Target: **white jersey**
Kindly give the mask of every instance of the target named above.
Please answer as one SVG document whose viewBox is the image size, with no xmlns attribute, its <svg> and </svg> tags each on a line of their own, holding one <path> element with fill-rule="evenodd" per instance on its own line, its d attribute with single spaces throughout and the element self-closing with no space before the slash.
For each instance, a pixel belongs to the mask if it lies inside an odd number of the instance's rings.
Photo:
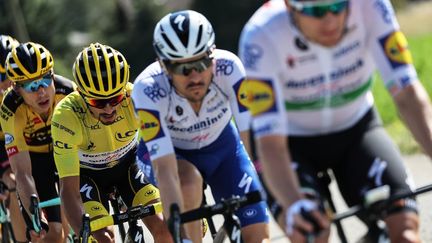
<svg viewBox="0 0 432 243">
<path fill-rule="evenodd" d="M 176 93 L 167 76 L 158 62 L 153 63 L 140 74 L 135 81 L 132 96 L 137 113 L 141 121 L 140 133 L 147 145 L 152 160 L 174 152 L 173 146 L 180 149 L 192 150 L 211 145 L 218 137 L 234 116 L 238 130 L 243 131 L 249 129 L 250 115 L 246 105 L 246 93 L 244 85 L 245 73 L 244 67 L 237 56 L 230 52 L 217 49 L 214 53 L 213 78 L 198 114 L 194 112 L 188 100 Z"/>
<path fill-rule="evenodd" d="M 388 90 L 394 95 L 411 83 L 417 81 L 417 76 L 405 37 L 399 30 L 392 6 L 388 0 L 353 0 L 349 2 L 350 6 L 344 37 L 335 47 L 329 48 L 307 41 L 294 24 L 283 0 L 274 0 L 266 3 L 254 14 L 243 30 L 240 42 L 240 57 L 244 64 L 248 78 L 254 91 L 252 111 L 253 115 L 253 126 L 256 136 L 277 134 L 307 136 L 320 135 L 343 130 L 352 126 L 374 105 L 371 91 L 372 77 L 375 67 L 378 68 Z"/>
</svg>

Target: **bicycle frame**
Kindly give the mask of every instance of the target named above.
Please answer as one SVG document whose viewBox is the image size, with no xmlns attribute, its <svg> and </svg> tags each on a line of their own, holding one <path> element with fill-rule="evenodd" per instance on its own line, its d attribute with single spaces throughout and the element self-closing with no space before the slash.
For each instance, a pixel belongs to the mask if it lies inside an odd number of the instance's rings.
<svg viewBox="0 0 432 243">
<path fill-rule="evenodd" d="M 121 224 L 125 222 L 129 222 L 130 227 L 134 228 L 133 222 L 137 222 L 137 220 L 145 217 L 154 215 L 162 212 L 162 203 L 155 203 L 147 206 L 139 205 L 134 207 L 128 208 L 126 212 L 111 215 L 107 215 L 103 217 L 94 220 L 90 220 L 89 215 L 83 217 L 83 223 L 82 232 L 80 232 L 80 239 L 89 239 L 90 233 L 112 225 L 117 225 Z M 142 238 L 136 238 L 137 234 L 131 234 L 123 240 L 125 241 L 129 239 L 133 242 L 143 242 L 144 236 L 143 238 L 142 228 L 135 224 L 138 230 L 137 232 L 142 234 Z"/>
<path fill-rule="evenodd" d="M 180 212 L 177 204 L 172 204 L 170 208 L 171 217 L 168 221 L 170 230 L 175 243 L 181 243 L 180 228 L 181 224 L 205 218 L 211 217 L 217 214 L 222 214 L 224 217 L 224 227 L 229 237 L 231 242 L 239 243 L 243 242 L 241 237 L 240 224 L 239 220 L 234 214 L 239 208 L 262 201 L 260 192 L 256 191 L 247 194 L 241 197 L 237 196 L 230 198 L 220 200 L 222 201 L 211 206 L 205 205 L 197 209 L 180 214 Z"/>
<path fill-rule="evenodd" d="M 1 229 L 2 239 L 2 243 L 9 243 L 11 242 L 16 243 L 16 239 L 14 233 L 10 219 L 9 211 L 8 210 L 6 206 L 4 201 L 3 200 L 0 204 L 0 224 L 2 225 Z M 5 191 L 5 187 L 4 183 L 0 182 L 0 193 L 2 193 Z"/>
<path fill-rule="evenodd" d="M 379 209 L 384 209 L 390 204 L 398 200 L 405 198 L 413 197 L 424 193 L 432 191 L 432 184 L 430 184 L 420 187 L 413 191 L 395 195 L 389 197 L 384 199 L 380 199 L 376 201 L 368 202 L 365 204 L 354 206 L 350 208 L 345 212 L 335 215 L 332 219 L 333 222 L 337 222 L 352 216 L 358 215 L 359 213 L 363 212 L 372 208 L 379 207 Z"/>
</svg>

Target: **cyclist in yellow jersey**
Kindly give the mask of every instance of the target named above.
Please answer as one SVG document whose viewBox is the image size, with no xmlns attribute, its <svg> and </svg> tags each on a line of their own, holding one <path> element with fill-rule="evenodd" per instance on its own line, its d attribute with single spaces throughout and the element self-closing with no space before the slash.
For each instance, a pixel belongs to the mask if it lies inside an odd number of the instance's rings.
<svg viewBox="0 0 432 243">
<path fill-rule="evenodd" d="M 26 241 L 25 228 L 25 224 L 23 220 L 20 212 L 15 189 L 15 176 L 12 172 L 6 152 L 4 145 L 5 143 L 3 131 L 0 126 L 0 175 L 1 181 L 5 184 L 7 188 L 4 192 L 4 194 L 0 194 L 0 200 L 9 200 L 8 207 L 10 215 L 11 222 L 14 233 L 15 238 L 18 242 L 22 242 Z M 6 76 L 5 62 L 8 54 L 12 49 L 14 47 L 19 45 L 18 41 L 12 37 L 8 35 L 0 35 L 0 100 L 2 100 L 4 92 L 13 84 Z"/>
<path fill-rule="evenodd" d="M 108 195 L 112 192 L 112 188 L 116 187 L 127 206 L 145 205 L 159 201 L 159 190 L 149 183 L 136 162 L 137 130 L 139 126 L 134 114 L 134 108 L 130 95 L 133 85 L 129 82 L 129 67 L 125 58 L 121 53 L 108 46 L 97 43 L 87 47 L 78 55 L 74 64 L 73 71 L 78 90 L 67 96 L 55 109 L 52 121 L 52 133 L 54 144 L 55 160 L 60 179 L 60 195 L 65 208 L 67 218 L 75 232 L 80 232 L 83 212 L 90 213 L 90 218 L 96 218 L 108 214 Z M 161 215 L 147 217 L 143 220 L 157 242 L 166 243 L 172 241 L 170 234 L 163 220 Z M 92 234 L 100 242 L 114 242 L 114 235 L 112 229 L 105 228 Z"/>
<path fill-rule="evenodd" d="M 16 178 L 16 187 L 19 199 L 23 207 L 22 213 L 25 219 L 33 241 L 42 240 L 39 242 L 64 242 L 59 206 L 51 207 L 43 210 L 42 219 L 43 223 L 42 230 L 34 228 L 31 220 L 31 215 L 29 211 L 30 199 L 31 194 L 37 194 L 40 200 L 43 201 L 57 197 L 55 167 L 53 156 L 53 149 L 50 131 L 52 113 L 56 104 L 69 93 L 74 90 L 73 82 L 63 77 L 54 74 L 53 69 L 54 62 L 51 54 L 45 47 L 36 43 L 28 42 L 19 45 L 11 50 L 6 59 L 6 70 L 7 78 L 13 82 L 13 87 L 5 93 L 1 109 L 1 123 L 5 136 L 5 145 L 11 166 Z"/>
</svg>

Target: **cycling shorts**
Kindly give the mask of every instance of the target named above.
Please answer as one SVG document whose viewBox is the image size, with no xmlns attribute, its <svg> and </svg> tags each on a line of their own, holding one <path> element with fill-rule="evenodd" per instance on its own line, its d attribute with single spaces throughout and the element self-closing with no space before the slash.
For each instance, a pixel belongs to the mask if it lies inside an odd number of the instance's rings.
<svg viewBox="0 0 432 243">
<path fill-rule="evenodd" d="M 124 159 L 121 163 L 111 168 L 102 170 L 97 170 L 81 169 L 80 172 L 80 190 L 85 209 L 91 218 L 102 215 L 107 215 L 109 207 L 108 203 L 110 194 L 113 193 L 115 187 L 127 207 L 139 205 L 139 204 L 146 205 L 151 201 L 159 200 L 159 190 L 150 183 L 149 183 L 143 172 L 139 168 L 135 160 L 135 153 L 130 153 L 129 158 Z"/>
<path fill-rule="evenodd" d="M 57 191 L 58 177 L 56 174 L 56 169 L 52 153 L 38 153 L 30 152 L 31 163 L 32 167 L 32 173 L 39 198 L 40 203 L 41 202 L 56 198 L 59 196 Z M 61 223 L 60 205 L 56 205 L 58 206 L 53 206 L 42 209 L 42 212 L 45 216 L 48 222 L 57 222 Z M 25 211 L 21 210 L 23 214 L 24 218 L 29 217 Z"/>
<path fill-rule="evenodd" d="M 10 168 L 10 166 L 7 154 L 5 148 L 4 143 L 5 145 L 4 141 L 0 141 L 0 178 L 1 180 L 2 176 L 6 170 Z"/>
<path fill-rule="evenodd" d="M 323 186 L 328 187 L 319 178 L 320 172 L 327 172 L 327 169 L 331 169 L 334 175 L 340 191 L 348 206 L 354 206 L 362 203 L 365 192 L 371 189 L 384 185 L 389 185 L 391 189 L 391 194 L 397 194 L 411 191 L 413 187 L 412 178 L 408 175 L 407 170 L 403 163 L 401 155 L 396 146 L 386 132 L 378 115 L 375 109 L 371 109 L 365 115 L 357 124 L 346 130 L 326 135 L 309 137 L 298 137 L 290 136 L 288 139 L 291 153 L 298 175 L 302 187 L 312 188 L 317 192 L 322 192 Z M 387 213 L 398 212 L 402 210 L 414 211 L 417 212 L 416 204 L 414 199 L 405 199 L 410 201 L 410 203 L 404 203 L 404 207 Z"/>
<path fill-rule="evenodd" d="M 183 159 L 192 163 L 200 172 L 204 180 L 210 187 L 215 201 L 218 202 L 223 198 L 228 198 L 234 195 L 242 196 L 248 192 L 257 191 L 262 191 L 262 186 L 258 178 L 257 174 L 239 137 L 237 129 L 233 124 L 229 123 L 215 142 L 203 148 L 194 150 L 187 150 L 175 149 L 176 155 L 178 159 Z M 244 207 L 238 210 L 236 214 L 240 221 L 242 227 L 252 224 L 259 223 L 269 223 L 269 217 L 266 203 L 262 200 L 261 202 Z"/>
</svg>

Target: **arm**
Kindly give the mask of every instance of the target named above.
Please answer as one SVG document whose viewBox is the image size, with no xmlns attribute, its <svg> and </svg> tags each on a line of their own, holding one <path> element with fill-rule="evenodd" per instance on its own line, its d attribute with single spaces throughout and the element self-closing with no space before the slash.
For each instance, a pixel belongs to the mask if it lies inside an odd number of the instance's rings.
<svg viewBox="0 0 432 243">
<path fill-rule="evenodd" d="M 406 87 L 394 97 L 395 103 L 398 108 L 400 114 L 402 119 L 410 130 L 416 140 L 427 154 L 432 158 L 432 108 L 429 97 L 424 88 L 420 82 L 415 82 L 410 85 Z"/>
<path fill-rule="evenodd" d="M 61 202 L 65 210 L 66 217 L 69 223 L 72 228 L 77 234 L 80 232 L 82 225 L 82 216 L 85 210 L 84 210 L 80 193 L 80 180 L 79 176 L 71 176 L 67 177 L 60 178 L 60 192 Z"/>
<path fill-rule="evenodd" d="M 34 179 L 32 175 L 32 169 L 30 156 L 28 151 L 23 151 L 11 156 L 9 159 L 12 169 L 15 174 L 16 182 L 16 189 L 24 208 L 29 215 L 30 197 L 32 193 L 38 195 L 36 189 Z"/>
<path fill-rule="evenodd" d="M 184 209 L 183 204 L 183 199 L 180 186 L 180 179 L 179 179 L 177 162 L 176 158 L 174 154 L 168 154 L 152 161 L 153 167 L 158 183 L 158 187 L 160 191 L 161 199 L 163 204 L 165 217 L 169 219 L 169 210 L 172 203 L 177 203 L 182 213 Z"/>
<path fill-rule="evenodd" d="M 251 156 L 252 156 L 251 146 L 250 141 L 251 143 L 250 138 L 250 132 L 251 131 L 248 130 L 240 132 L 240 136 L 244 146 L 250 157 Z"/>
<path fill-rule="evenodd" d="M 271 135 L 258 138 L 256 143 L 258 156 L 262 162 L 263 175 L 267 185 L 279 203 L 281 203 L 285 209 L 294 202 L 302 198 L 299 189 L 298 179 L 291 166 L 291 158 L 287 146 L 287 140 L 285 136 L 272 135 Z"/>
</svg>

